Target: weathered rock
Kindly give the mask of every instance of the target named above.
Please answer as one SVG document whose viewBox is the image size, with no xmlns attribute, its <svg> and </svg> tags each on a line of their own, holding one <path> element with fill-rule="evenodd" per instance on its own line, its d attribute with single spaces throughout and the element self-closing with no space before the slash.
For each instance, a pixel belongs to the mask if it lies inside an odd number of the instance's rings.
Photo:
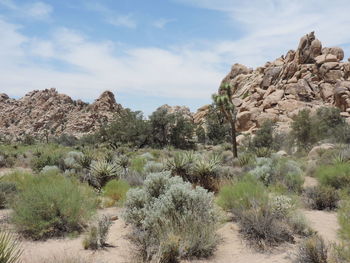
<svg viewBox="0 0 350 263">
<path fill-rule="evenodd" d="M 327 143 L 316 146 L 311 149 L 311 150 L 308 154 L 308 159 L 310 160 L 314 160 L 320 157 L 324 152 L 324 151 L 329 150 L 334 148 L 336 146 L 333 144 Z"/>
<path fill-rule="evenodd" d="M 0 133 L 13 139 L 19 138 L 27 134 L 40 137 L 49 131 L 52 136 L 58 136 L 64 133 L 76 136 L 78 137 L 95 131 L 105 123 L 113 119 L 114 116 L 122 111 L 122 107 L 115 102 L 114 94 L 108 91 L 103 93 L 94 103 L 90 104 L 72 100 L 68 95 L 60 94 L 53 88 L 39 91 L 33 91 L 27 94 L 22 98 L 18 100 L 8 98 L 8 96 L 0 96 L 0 111 L 2 115 L 0 119 Z"/>
<path fill-rule="evenodd" d="M 337 47 L 331 48 L 322 48 L 322 44 L 315 36 L 313 32 L 301 38 L 297 51 L 289 50 L 287 54 L 252 71 L 246 67 L 239 64 L 235 64 L 225 79 L 230 79 L 233 95 L 232 99 L 238 110 L 240 120 L 237 125 L 240 131 L 252 132 L 264 122 L 268 117 L 277 121 L 277 129 L 286 130 L 291 122 L 293 117 L 302 109 L 308 109 L 314 112 L 320 107 L 325 106 L 335 106 L 340 108 L 342 112 L 346 112 L 350 107 L 350 86 L 346 83 L 350 83 L 350 62 L 340 62 L 343 58 L 343 50 Z"/>
<path fill-rule="evenodd" d="M 338 62 L 338 60 L 337 56 L 336 56 L 332 54 L 323 54 L 319 56 L 318 56 L 315 58 L 316 64 L 320 65 L 324 63 L 331 62 Z"/>
<path fill-rule="evenodd" d="M 335 55 L 338 60 L 340 61 L 344 59 L 344 52 L 342 48 L 338 47 L 329 47 L 331 48 L 326 47 L 322 49 L 322 54 L 326 54 L 324 55 L 330 54 Z"/>
</svg>

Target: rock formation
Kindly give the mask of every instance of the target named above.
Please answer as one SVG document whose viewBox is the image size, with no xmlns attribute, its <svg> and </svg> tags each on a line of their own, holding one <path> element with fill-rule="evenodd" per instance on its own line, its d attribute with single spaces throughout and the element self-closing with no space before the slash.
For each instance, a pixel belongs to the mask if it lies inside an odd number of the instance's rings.
<svg viewBox="0 0 350 263">
<path fill-rule="evenodd" d="M 286 55 L 279 58 L 272 62 L 267 62 L 265 65 L 254 70 L 248 68 L 240 64 L 234 64 L 231 69 L 230 73 L 223 79 L 222 83 L 229 83 L 233 90 L 233 101 L 238 110 L 237 121 L 237 127 L 238 131 L 246 132 L 254 132 L 265 120 L 270 119 L 276 121 L 277 127 L 281 130 L 287 130 L 292 119 L 301 109 L 307 108 L 313 111 L 322 106 L 337 106 L 341 111 L 341 115 L 345 117 L 350 121 L 350 61 L 343 62 L 344 56 L 344 52 L 340 47 L 323 48 L 321 43 L 315 36 L 314 31 L 301 38 L 299 45 L 296 51 L 292 50 L 288 51 Z M 205 106 L 198 110 L 194 117 L 197 123 L 201 121 L 205 115 L 206 111 Z"/>
<path fill-rule="evenodd" d="M 60 94 L 53 88 L 39 91 L 33 91 L 18 100 L 9 98 L 6 94 L 0 94 L 0 134 L 13 139 L 20 138 L 28 134 L 34 136 L 41 137 L 47 133 L 51 136 L 58 136 L 64 133 L 79 137 L 97 130 L 101 126 L 112 119 L 114 115 L 122 110 L 121 105 L 117 104 L 113 93 L 109 91 L 105 91 L 94 103 L 90 104 L 77 100 L 72 100 L 68 95 Z"/>
</svg>

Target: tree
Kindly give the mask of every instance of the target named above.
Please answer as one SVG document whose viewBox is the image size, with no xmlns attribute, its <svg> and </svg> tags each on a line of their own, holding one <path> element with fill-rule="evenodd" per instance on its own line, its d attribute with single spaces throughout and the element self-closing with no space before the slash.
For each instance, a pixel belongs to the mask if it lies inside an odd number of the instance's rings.
<svg viewBox="0 0 350 263">
<path fill-rule="evenodd" d="M 231 127 L 231 134 L 232 150 L 234 158 L 238 157 L 237 147 L 236 134 L 236 128 L 237 110 L 235 106 L 232 101 L 232 93 L 231 86 L 227 83 L 225 83 L 221 85 L 219 90 L 219 94 L 214 94 L 213 97 L 213 101 L 223 114 L 229 123 Z"/>
<path fill-rule="evenodd" d="M 144 120 L 142 112 L 138 111 L 131 111 L 130 109 L 126 109 L 118 115 L 114 121 L 107 126 L 101 128 L 99 132 L 99 137 L 102 138 L 102 141 L 108 142 L 113 145 L 118 146 L 122 144 L 128 144 L 135 147 L 140 148 L 144 147 L 149 143 L 150 137 L 150 127 L 149 122 Z"/>
<path fill-rule="evenodd" d="M 209 106 L 209 110 L 208 113 L 205 118 L 206 129 L 207 129 L 206 135 L 209 143 L 212 144 L 216 145 L 222 143 L 231 141 L 231 137 L 230 132 L 231 131 L 230 126 L 225 119 L 225 118 L 219 108 L 215 107 L 215 104 Z"/>
</svg>

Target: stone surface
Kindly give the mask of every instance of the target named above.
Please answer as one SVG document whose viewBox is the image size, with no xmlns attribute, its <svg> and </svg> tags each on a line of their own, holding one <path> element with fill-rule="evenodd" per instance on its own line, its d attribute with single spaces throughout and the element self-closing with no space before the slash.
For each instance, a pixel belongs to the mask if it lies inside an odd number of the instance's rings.
<svg viewBox="0 0 350 263">
<path fill-rule="evenodd" d="M 112 120 L 115 115 L 122 111 L 122 106 L 117 104 L 113 93 L 109 91 L 103 92 L 100 97 L 91 104 L 85 103 L 80 100 L 74 100 L 68 96 L 63 94 L 59 94 L 53 87 L 52 89 L 38 90 L 33 91 L 18 100 L 9 98 L 6 94 L 0 94 L 0 110 L 1 114 L 0 123 L 0 134 L 1 134 L 13 140 L 19 139 L 26 135 L 32 135 L 40 138 L 47 133 L 51 136 L 58 136 L 62 134 L 68 134 L 78 137 L 95 131 L 108 121 Z"/>
<path fill-rule="evenodd" d="M 238 117 L 237 127 L 239 131 L 252 131 L 261 125 L 264 120 L 271 119 L 277 121 L 277 130 L 281 131 L 288 130 L 293 117 L 302 109 L 310 109 L 313 113 L 318 108 L 322 106 L 334 106 L 340 108 L 344 117 L 348 116 L 350 105 L 350 63 L 341 61 L 344 57 L 343 49 L 336 47 L 327 48 L 322 46 L 321 42 L 315 36 L 314 31 L 300 38 L 299 47 L 295 50 L 289 50 L 286 55 L 276 59 L 272 62 L 268 62 L 262 67 L 251 70 L 240 64 L 234 64 L 229 74 L 223 79 L 222 83 L 230 83 L 233 95 L 232 99 L 238 110 Z M 203 111 L 200 111 L 196 114 L 203 119 L 205 115 Z M 345 119 L 350 123 L 350 117 Z"/>
</svg>

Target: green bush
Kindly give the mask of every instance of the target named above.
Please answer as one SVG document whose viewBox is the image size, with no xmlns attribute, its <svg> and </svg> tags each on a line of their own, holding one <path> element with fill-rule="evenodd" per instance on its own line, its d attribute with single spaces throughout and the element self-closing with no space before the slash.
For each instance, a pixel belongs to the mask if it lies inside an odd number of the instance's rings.
<svg viewBox="0 0 350 263">
<path fill-rule="evenodd" d="M 22 249 L 20 247 L 19 241 L 15 239 L 13 235 L 8 232 L 6 232 L 2 230 L 0 230 L 0 262 L 3 263 L 15 263 L 20 262 L 20 257 L 22 253 Z"/>
<path fill-rule="evenodd" d="M 262 125 L 256 132 L 255 136 L 253 138 L 251 143 L 251 147 L 256 148 L 269 148 L 267 149 L 273 148 L 274 140 L 273 131 L 274 133 L 275 124 L 272 120 L 266 120 Z"/>
<path fill-rule="evenodd" d="M 241 211 L 252 208 L 255 203 L 264 203 L 268 202 L 268 195 L 264 186 L 259 182 L 249 177 L 247 177 L 242 180 L 236 183 L 231 183 L 233 184 L 223 186 L 220 190 L 218 194 L 217 202 L 223 209 L 228 210 L 235 212 Z"/>
<path fill-rule="evenodd" d="M 226 210 L 232 211 L 239 223 L 241 232 L 256 246 L 261 249 L 265 249 L 269 246 L 278 244 L 282 242 L 290 242 L 294 240 L 293 234 L 308 234 L 307 225 L 302 221 L 295 217 L 295 203 L 290 197 L 282 195 L 275 195 L 269 194 L 263 184 L 252 177 L 244 177 L 241 181 L 222 187 L 218 195 L 218 203 Z"/>
<path fill-rule="evenodd" d="M 108 233 L 111 225 L 111 223 L 110 219 L 106 216 L 101 216 L 95 224 L 90 225 L 90 226 L 86 235 L 83 241 L 83 245 L 84 249 L 90 249 L 95 250 L 100 249 L 106 246 L 107 244 L 106 242 Z"/>
<path fill-rule="evenodd" d="M 126 210 L 124 216 L 125 220 L 135 228 L 134 239 L 138 244 L 143 260 L 169 260 L 165 262 L 177 262 L 178 258 L 193 257 L 206 257 L 212 254 L 216 247 L 218 241 L 216 234 L 219 219 L 213 203 L 213 195 L 200 187 L 193 188 L 191 184 L 184 182 L 179 176 L 171 177 L 169 172 L 154 174 L 150 174 L 145 181 L 143 188 L 132 189 L 128 192 L 125 204 Z"/>
<path fill-rule="evenodd" d="M 119 180 L 113 179 L 106 184 L 103 189 L 103 195 L 108 198 L 112 200 L 112 201 L 109 205 L 109 206 L 113 206 L 117 203 L 124 202 L 125 200 L 127 191 L 130 189 L 130 185 L 124 180 Z"/>
<path fill-rule="evenodd" d="M 135 158 L 131 160 L 131 164 L 130 167 L 132 170 L 140 173 L 143 172 L 144 168 L 145 164 L 146 166 L 147 160 L 145 158 L 138 156 L 140 157 L 135 157 Z"/>
<path fill-rule="evenodd" d="M 95 194 L 88 186 L 78 183 L 77 181 L 68 179 L 60 175 L 49 176 L 39 175 L 29 181 L 22 191 L 19 194 L 13 206 L 13 220 L 19 232 L 23 233 L 24 235 L 33 239 L 43 239 L 55 236 L 59 236 L 76 231 L 80 231 L 89 218 L 95 213 L 97 203 Z"/>
<path fill-rule="evenodd" d="M 14 197 L 17 192 L 17 188 L 15 183 L 11 182 L 6 182 L 0 181 L 0 209 L 5 208 Z"/>
<path fill-rule="evenodd" d="M 340 198 L 339 194 L 337 190 L 330 186 L 325 185 L 325 186 L 321 185 L 315 187 L 306 189 L 306 197 L 308 198 L 308 202 L 309 206 L 313 209 L 322 210 L 331 210 L 336 209 Z"/>
<path fill-rule="evenodd" d="M 336 163 L 338 164 L 324 166 L 320 166 L 316 171 L 316 176 L 320 181 L 321 185 L 326 185 L 334 187 L 336 189 L 340 189 L 350 187 L 350 163 Z"/>
<path fill-rule="evenodd" d="M 32 169 L 38 172 L 42 170 L 45 166 L 59 166 L 61 162 L 63 159 L 65 152 L 66 151 L 62 149 L 53 145 L 53 146 L 49 145 L 48 147 L 42 149 L 38 149 L 34 154 L 34 156 L 31 160 L 31 165 Z"/>
<path fill-rule="evenodd" d="M 338 219 L 340 226 L 340 235 L 342 240 L 348 245 L 350 245 L 350 198 L 347 196 L 341 203 L 340 208 L 338 212 Z"/>
<path fill-rule="evenodd" d="M 299 246 L 296 256 L 295 263 L 329 263 L 328 250 L 329 250 L 325 242 L 320 236 L 316 235 L 315 235 L 302 242 Z"/>
</svg>

